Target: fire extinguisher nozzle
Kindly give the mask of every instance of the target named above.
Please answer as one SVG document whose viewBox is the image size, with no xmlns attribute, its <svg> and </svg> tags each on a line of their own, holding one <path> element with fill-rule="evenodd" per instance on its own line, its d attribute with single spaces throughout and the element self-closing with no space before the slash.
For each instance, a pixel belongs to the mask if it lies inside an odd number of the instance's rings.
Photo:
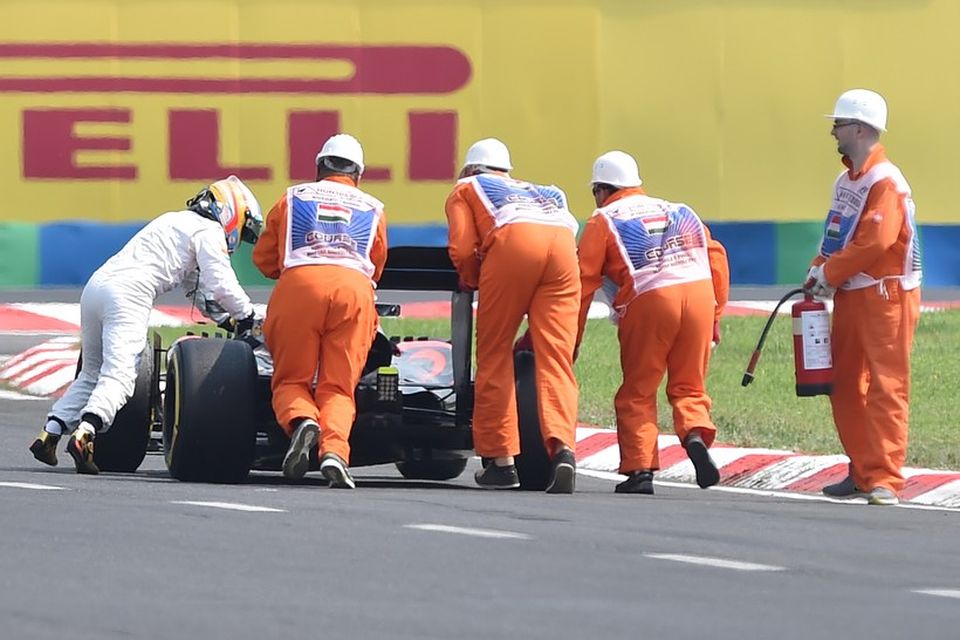
<svg viewBox="0 0 960 640">
<path fill-rule="evenodd" d="M 749 372 L 745 372 L 742 380 L 741 385 L 745 387 L 749 385 L 754 379 L 754 375 Z"/>
</svg>

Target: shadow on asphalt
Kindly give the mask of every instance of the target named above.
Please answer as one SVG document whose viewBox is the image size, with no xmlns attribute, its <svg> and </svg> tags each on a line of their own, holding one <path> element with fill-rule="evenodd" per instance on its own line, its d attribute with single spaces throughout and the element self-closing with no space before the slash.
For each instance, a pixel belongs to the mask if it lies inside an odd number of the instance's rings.
<svg viewBox="0 0 960 640">
<path fill-rule="evenodd" d="M 355 478 L 358 488 L 383 488 L 479 491 L 484 489 L 442 481 L 408 480 L 387 476 L 365 476 Z M 298 487 L 328 487 L 328 482 L 317 471 L 301 480 L 294 482 L 285 480 L 280 473 L 260 472 L 252 472 L 246 481 L 239 483 L 206 483 L 192 482 L 183 484 L 223 484 L 227 486 Z M 166 470 L 139 470 L 133 473 L 102 472 L 97 476 L 98 480 L 125 482 L 173 483 L 178 481 L 172 478 Z M 0 466 L 0 472 L 5 471 L 34 474 L 39 482 L 40 477 L 50 478 L 62 475 L 77 475 L 71 464 L 65 464 L 55 467 L 17 466 Z"/>
</svg>

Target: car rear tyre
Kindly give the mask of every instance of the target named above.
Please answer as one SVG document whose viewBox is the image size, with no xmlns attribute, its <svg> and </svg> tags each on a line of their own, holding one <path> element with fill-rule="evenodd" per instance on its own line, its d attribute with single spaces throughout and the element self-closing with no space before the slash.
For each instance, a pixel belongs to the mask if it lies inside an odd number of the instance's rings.
<svg viewBox="0 0 960 640">
<path fill-rule="evenodd" d="M 458 477 L 466 468 L 467 460 L 462 458 L 454 459 L 426 460 L 417 460 L 397 462 L 396 467 L 404 478 L 418 480 L 449 480 Z"/>
<path fill-rule="evenodd" d="M 107 430 L 97 434 L 94 449 L 94 460 L 100 471 L 132 473 L 136 471 L 144 459 L 150 439 L 154 358 L 152 346 L 147 342 L 138 359 L 136 381 L 133 395 L 117 413 L 113 422 Z"/>
<path fill-rule="evenodd" d="M 256 436 L 255 406 L 257 371 L 254 355 L 249 345 L 242 341 L 208 338 L 186 338 L 175 343 L 168 352 L 163 424 L 165 461 L 172 477 L 184 481 L 231 483 L 242 482 L 248 475 L 254 456 Z"/>
<path fill-rule="evenodd" d="M 550 469 L 550 461 L 543 442 L 540 425 L 535 375 L 535 357 L 531 351 L 518 351 L 514 357 L 516 381 L 516 393 L 521 451 L 520 455 L 516 456 L 515 462 L 522 490 L 541 491 L 545 490 L 549 481 Z"/>
</svg>

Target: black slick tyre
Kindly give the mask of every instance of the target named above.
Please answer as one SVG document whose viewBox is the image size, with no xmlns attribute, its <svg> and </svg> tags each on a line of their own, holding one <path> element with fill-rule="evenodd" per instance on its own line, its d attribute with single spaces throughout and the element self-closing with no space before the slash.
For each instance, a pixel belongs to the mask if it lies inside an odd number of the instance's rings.
<svg viewBox="0 0 960 640">
<path fill-rule="evenodd" d="M 460 476 L 466 467 L 467 460 L 463 458 L 456 458 L 452 459 L 410 460 L 395 463 L 398 470 L 404 478 L 419 480 L 450 480 Z"/>
<path fill-rule="evenodd" d="M 515 462 L 522 490 L 544 491 L 549 483 L 551 466 L 543 441 L 540 426 L 534 364 L 534 354 L 529 351 L 518 351 L 514 357 L 514 362 L 516 381 L 516 394 L 521 452 L 516 458 Z"/>
<path fill-rule="evenodd" d="M 153 402 L 154 355 L 152 346 L 147 341 L 138 359 L 137 376 L 133 395 L 119 411 L 109 429 L 96 435 L 94 447 L 94 462 L 102 472 L 122 472 L 131 473 L 137 470 L 144 459 L 149 444 L 151 427 L 151 409 Z"/>
<path fill-rule="evenodd" d="M 251 347 L 242 341 L 208 338 L 186 338 L 175 343 L 168 352 L 163 427 L 165 461 L 172 477 L 184 481 L 234 483 L 245 481 L 252 463 L 256 441 L 255 407 L 257 370 Z"/>
</svg>

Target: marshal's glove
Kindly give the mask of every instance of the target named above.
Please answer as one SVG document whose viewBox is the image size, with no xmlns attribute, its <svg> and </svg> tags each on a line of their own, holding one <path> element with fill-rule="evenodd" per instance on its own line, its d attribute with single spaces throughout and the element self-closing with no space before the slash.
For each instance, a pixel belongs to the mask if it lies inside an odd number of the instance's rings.
<svg viewBox="0 0 960 640">
<path fill-rule="evenodd" d="M 817 265 L 810 268 L 808 272 L 806 280 L 803 286 L 804 291 L 809 293 L 817 298 L 826 299 L 832 298 L 836 290 L 827 280 L 824 273 L 823 265 Z"/>
</svg>

